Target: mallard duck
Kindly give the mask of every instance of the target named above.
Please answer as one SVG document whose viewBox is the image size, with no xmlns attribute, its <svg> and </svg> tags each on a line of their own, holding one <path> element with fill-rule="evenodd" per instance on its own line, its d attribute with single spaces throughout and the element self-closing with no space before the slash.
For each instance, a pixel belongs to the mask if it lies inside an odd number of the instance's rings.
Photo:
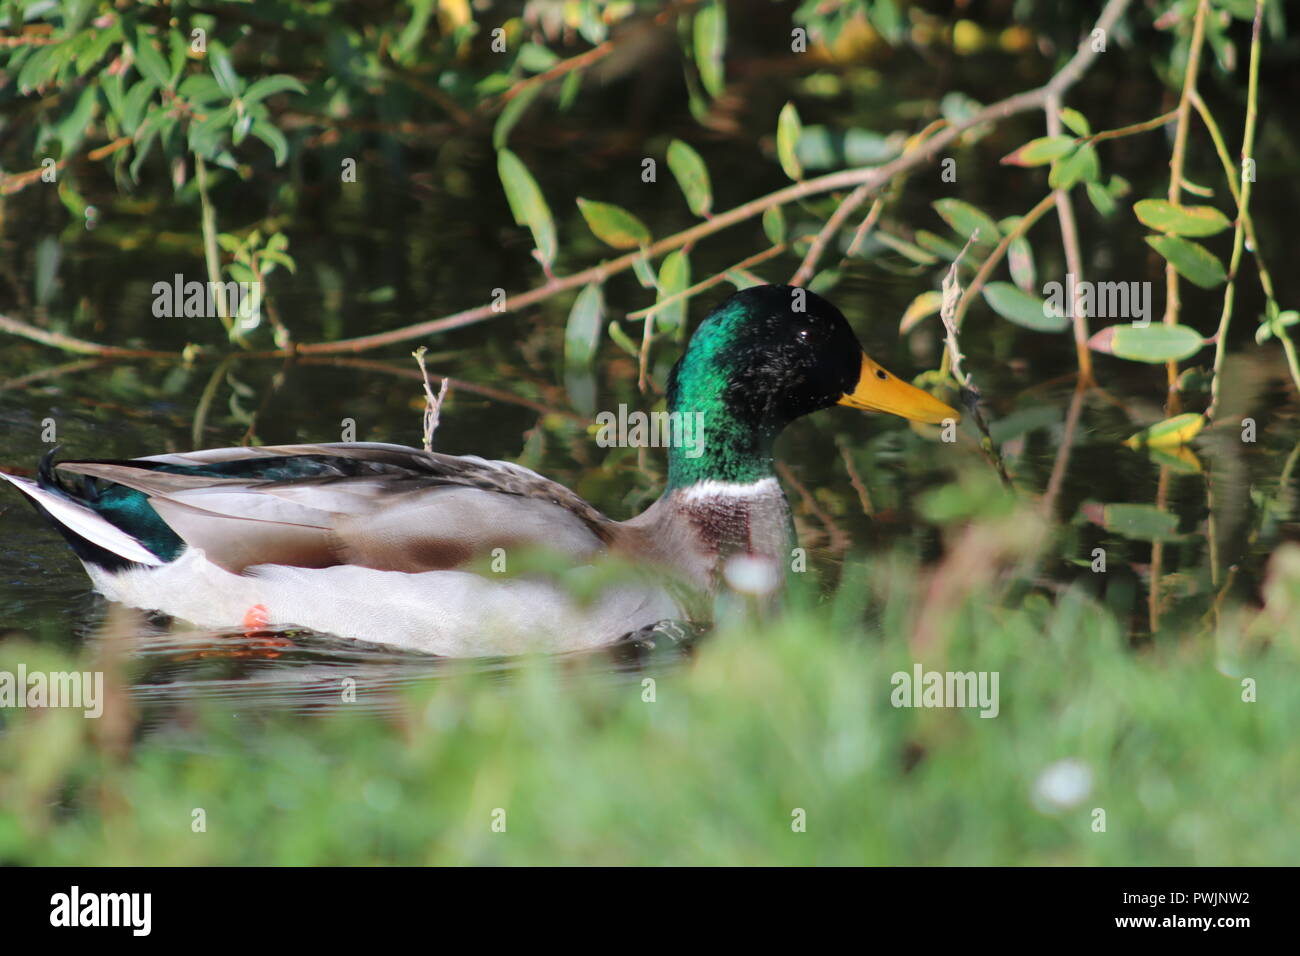
<svg viewBox="0 0 1300 956">
<path fill-rule="evenodd" d="M 156 610 L 207 628 L 290 625 L 449 656 L 497 655 L 536 649 L 571 650 L 600 646 L 663 621 L 696 618 L 691 597 L 708 597 L 721 587 L 725 562 L 737 556 L 785 569 L 794 543 L 790 509 L 774 472 L 773 442 L 798 417 L 839 404 L 936 424 L 959 413 L 885 370 L 865 353 L 839 309 L 805 289 L 768 285 L 739 290 L 716 306 L 697 329 L 668 380 L 668 411 L 699 416 L 703 441 L 668 449 L 668 487 L 647 510 L 628 521 L 612 520 L 567 488 L 517 464 L 365 442 L 213 449 L 124 460 L 42 460 L 35 481 L 4 474 L 60 530 L 102 594 L 130 606 Z M 653 573 L 644 580 L 618 583 L 591 602 L 578 602 L 549 578 L 495 574 L 483 562 L 484 555 L 508 555 L 536 545 L 578 567 L 610 555 Z"/>
</svg>

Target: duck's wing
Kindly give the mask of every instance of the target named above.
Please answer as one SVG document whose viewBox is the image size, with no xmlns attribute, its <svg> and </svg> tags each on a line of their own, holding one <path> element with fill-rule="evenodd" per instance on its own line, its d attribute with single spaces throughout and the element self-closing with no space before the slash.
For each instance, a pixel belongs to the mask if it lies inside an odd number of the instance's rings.
<svg viewBox="0 0 1300 956">
<path fill-rule="evenodd" d="M 413 572 L 456 568 L 494 550 L 539 546 L 576 557 L 589 557 L 604 550 L 614 524 L 564 486 L 511 463 L 425 452 L 403 446 L 371 443 L 333 444 L 216 449 L 127 460 L 70 460 L 42 466 L 43 483 L 116 524 L 163 558 L 172 558 L 187 546 L 202 549 L 209 560 L 231 571 L 268 564 L 318 568 L 344 564 Z"/>
</svg>

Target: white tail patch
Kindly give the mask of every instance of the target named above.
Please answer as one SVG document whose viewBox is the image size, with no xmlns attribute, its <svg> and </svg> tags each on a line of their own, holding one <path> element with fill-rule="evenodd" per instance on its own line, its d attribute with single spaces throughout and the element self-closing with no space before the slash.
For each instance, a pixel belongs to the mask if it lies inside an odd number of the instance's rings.
<svg viewBox="0 0 1300 956">
<path fill-rule="evenodd" d="M 40 487 L 33 481 L 0 472 L 0 477 L 8 481 L 43 507 L 58 521 L 77 534 L 102 548 L 127 560 L 145 565 L 160 566 L 166 562 L 146 549 L 135 538 L 113 525 L 90 509 Z"/>
</svg>

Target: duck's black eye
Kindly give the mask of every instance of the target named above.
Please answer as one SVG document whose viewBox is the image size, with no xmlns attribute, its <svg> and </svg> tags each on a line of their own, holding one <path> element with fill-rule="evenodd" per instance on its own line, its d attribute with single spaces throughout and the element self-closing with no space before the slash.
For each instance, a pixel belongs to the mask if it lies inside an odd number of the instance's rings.
<svg viewBox="0 0 1300 956">
<path fill-rule="evenodd" d="M 888 380 L 888 374 L 882 369 L 878 369 L 876 373 L 877 377 L 882 380 Z"/>
</svg>

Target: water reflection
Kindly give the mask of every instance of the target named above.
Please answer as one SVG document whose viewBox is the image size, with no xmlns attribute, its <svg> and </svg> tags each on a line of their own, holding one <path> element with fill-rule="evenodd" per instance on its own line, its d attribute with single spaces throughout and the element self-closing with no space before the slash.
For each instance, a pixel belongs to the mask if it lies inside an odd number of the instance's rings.
<svg viewBox="0 0 1300 956">
<path fill-rule="evenodd" d="M 394 715 L 402 712 L 402 698 L 410 690 L 447 677 L 474 674 L 507 683 L 519 673 L 523 661 L 509 658 L 450 660 L 299 629 L 229 632 L 182 629 L 166 618 L 129 611 L 135 622 L 129 645 L 130 693 L 144 729 L 156 729 L 182 717 L 192 705 L 205 701 L 228 705 L 234 714 L 286 711 L 304 715 L 349 714 Z M 552 655 L 551 660 L 571 679 L 596 679 L 614 683 L 639 681 L 645 668 L 670 668 L 689 655 L 692 642 L 640 634 L 601 650 Z M 124 619 L 120 616 L 111 627 L 120 632 Z M 103 630 L 92 641 L 110 639 Z"/>
</svg>

